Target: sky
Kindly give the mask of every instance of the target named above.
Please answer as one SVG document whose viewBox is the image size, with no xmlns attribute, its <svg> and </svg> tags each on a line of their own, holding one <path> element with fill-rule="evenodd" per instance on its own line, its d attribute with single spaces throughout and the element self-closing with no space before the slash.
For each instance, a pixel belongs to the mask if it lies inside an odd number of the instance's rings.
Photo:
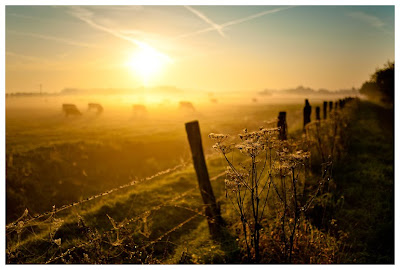
<svg viewBox="0 0 400 270">
<path fill-rule="evenodd" d="M 130 88 L 160 86 L 172 86 L 185 89 L 213 91 L 254 91 L 266 89 L 286 89 L 300 86 L 332 90 L 359 88 L 378 67 L 382 67 L 388 61 L 394 61 L 394 6 L 182 6 L 142 6 L 6 6 L 6 93 L 17 92 L 38 92 L 41 84 L 43 92 L 58 92 L 65 88 Z"/>
</svg>

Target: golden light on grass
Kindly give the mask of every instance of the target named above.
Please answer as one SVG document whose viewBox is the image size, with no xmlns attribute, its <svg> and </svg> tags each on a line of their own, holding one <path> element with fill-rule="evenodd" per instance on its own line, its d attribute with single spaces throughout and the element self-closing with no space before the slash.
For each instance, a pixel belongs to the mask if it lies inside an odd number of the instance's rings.
<svg viewBox="0 0 400 270">
<path fill-rule="evenodd" d="M 136 42 L 139 46 L 130 58 L 127 63 L 128 67 L 133 71 L 135 76 L 139 77 L 141 79 L 144 86 L 148 86 L 155 77 L 160 74 L 167 64 L 172 62 L 171 58 L 145 43 L 141 42 Z"/>
</svg>

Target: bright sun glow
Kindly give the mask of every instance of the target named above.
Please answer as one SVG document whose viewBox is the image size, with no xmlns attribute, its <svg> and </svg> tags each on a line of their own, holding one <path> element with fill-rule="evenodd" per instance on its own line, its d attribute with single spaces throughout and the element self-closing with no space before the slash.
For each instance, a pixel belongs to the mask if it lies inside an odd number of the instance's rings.
<svg viewBox="0 0 400 270">
<path fill-rule="evenodd" d="M 151 80 L 162 71 L 166 64 L 171 62 L 171 59 L 166 55 L 160 52 L 146 44 L 140 42 L 140 46 L 129 60 L 128 65 L 132 70 L 136 76 L 140 77 L 142 81 L 144 86 L 148 86 Z"/>
</svg>

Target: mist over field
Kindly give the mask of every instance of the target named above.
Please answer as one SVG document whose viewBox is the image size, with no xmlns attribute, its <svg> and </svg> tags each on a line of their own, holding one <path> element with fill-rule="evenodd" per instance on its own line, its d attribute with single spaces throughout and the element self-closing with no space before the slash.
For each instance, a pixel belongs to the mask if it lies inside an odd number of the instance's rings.
<svg viewBox="0 0 400 270">
<path fill-rule="evenodd" d="M 252 94 L 234 93 L 190 92 L 175 88 L 160 87 L 149 89 L 66 89 L 56 94 L 10 94 L 6 99 L 6 125 L 7 193 L 7 223 L 18 218 L 26 208 L 34 212 L 42 212 L 54 205 L 60 206 L 137 179 L 145 177 L 190 159 L 190 153 L 184 128 L 184 123 L 195 120 L 200 121 L 205 154 L 216 154 L 211 147 L 213 142 L 206 137 L 211 133 L 222 133 L 239 134 L 244 128 L 254 130 L 277 118 L 279 111 L 287 110 L 288 132 L 299 130 L 302 125 L 302 108 L 304 100 L 302 91 L 282 95 L 275 93 L 266 95 L 264 90 Z M 82 115 L 68 115 L 62 108 L 63 104 L 74 104 Z M 321 104 L 324 96 L 311 92 L 308 99 L 314 104 Z M 87 107 L 89 103 L 100 103 L 104 110 L 100 113 Z M 343 93 L 339 94 L 333 93 L 328 97 L 335 98 L 344 97 Z M 180 105 L 181 101 L 191 103 L 193 107 Z M 135 105 L 143 106 L 144 110 L 136 111 Z"/>
<path fill-rule="evenodd" d="M 89 6 L 9 6 L 4 7 L 6 12 L 5 125 L 5 259 L 7 264 L 358 264 L 394 264 L 394 254 L 394 6 Z"/>
</svg>

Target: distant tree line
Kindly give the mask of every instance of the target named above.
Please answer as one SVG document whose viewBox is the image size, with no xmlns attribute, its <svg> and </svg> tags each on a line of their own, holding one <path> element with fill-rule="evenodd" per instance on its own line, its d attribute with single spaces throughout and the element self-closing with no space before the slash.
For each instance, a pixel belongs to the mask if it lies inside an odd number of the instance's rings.
<svg viewBox="0 0 400 270">
<path fill-rule="evenodd" d="M 45 93 L 31 92 L 17 92 L 13 93 L 6 93 L 6 98 L 11 97 L 25 97 L 42 96 L 53 96 L 58 94 L 53 93 L 49 93 L 43 92 Z"/>
<path fill-rule="evenodd" d="M 260 95 L 266 96 L 275 95 L 273 94 L 280 95 L 299 95 L 303 96 L 308 95 L 306 96 L 313 95 L 319 95 L 321 96 L 332 95 L 351 96 L 358 95 L 358 90 L 354 88 L 350 89 L 344 89 L 333 91 L 335 90 L 320 89 L 316 90 L 309 87 L 299 86 L 296 88 L 279 90 L 265 89 L 259 92 Z"/>
<path fill-rule="evenodd" d="M 394 102 L 394 77 L 395 73 L 394 68 L 394 62 L 389 61 L 385 64 L 383 68 L 376 70 L 374 74 L 371 75 L 370 79 L 363 84 L 360 90 L 360 93 L 366 96 L 371 99 L 375 100 L 379 100 L 386 103 L 393 104 Z"/>
</svg>

